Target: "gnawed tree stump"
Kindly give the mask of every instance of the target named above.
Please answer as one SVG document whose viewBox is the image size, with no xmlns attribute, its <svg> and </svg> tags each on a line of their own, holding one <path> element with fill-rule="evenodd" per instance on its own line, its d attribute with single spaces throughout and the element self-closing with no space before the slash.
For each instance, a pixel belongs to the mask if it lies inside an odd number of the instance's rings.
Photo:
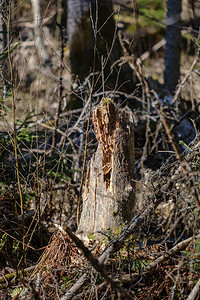
<svg viewBox="0 0 200 300">
<path fill-rule="evenodd" d="M 78 229 L 78 233 L 87 236 L 93 234 L 100 240 L 103 236 L 97 232 L 109 230 L 112 234 L 118 231 L 125 223 L 131 219 L 134 213 L 134 193 L 135 189 L 134 176 L 134 140 L 133 125 L 127 123 L 125 115 L 120 118 L 118 110 L 110 98 L 104 98 L 99 106 L 95 110 L 93 114 L 93 121 L 97 139 L 99 143 L 98 147 L 89 164 L 86 177 L 85 188 L 82 198 L 83 203 L 81 216 Z"/>
</svg>

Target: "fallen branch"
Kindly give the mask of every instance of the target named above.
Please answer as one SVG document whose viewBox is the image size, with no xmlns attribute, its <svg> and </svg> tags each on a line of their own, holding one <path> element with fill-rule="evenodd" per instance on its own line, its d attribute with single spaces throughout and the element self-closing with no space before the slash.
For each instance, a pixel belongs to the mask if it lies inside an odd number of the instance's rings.
<svg viewBox="0 0 200 300">
<path fill-rule="evenodd" d="M 94 257 L 92 253 L 76 235 L 66 226 L 64 228 L 67 233 L 74 242 L 79 249 L 81 249 L 84 255 L 87 259 L 92 265 L 95 269 L 95 270 L 99 272 L 106 281 L 108 283 L 111 285 L 112 289 L 116 291 L 118 293 L 119 291 L 124 298 L 125 299 L 133 300 L 134 299 L 118 282 L 113 280 L 104 269 L 103 267 L 97 258 Z M 60 299 L 62 300 L 66 299 L 64 297 Z"/>
<path fill-rule="evenodd" d="M 192 290 L 187 299 L 188 300 L 192 300 L 199 299 L 200 293 L 200 278 Z"/>
<path fill-rule="evenodd" d="M 152 214 L 160 203 L 163 201 L 159 200 L 157 202 L 153 203 L 147 208 L 145 210 L 142 214 L 136 217 L 132 218 L 132 219 L 126 229 L 122 231 L 122 232 L 115 240 L 111 241 L 108 247 L 104 252 L 99 258 L 98 260 L 99 264 L 103 264 L 107 262 L 111 254 L 117 252 L 123 245 L 126 239 L 132 234 L 137 231 L 137 230 L 141 224 L 145 220 L 147 216 Z M 61 299 L 62 300 L 69 300 L 73 298 L 78 291 L 82 286 L 85 280 L 86 280 L 87 274 L 85 273 L 74 285 Z M 65 232 L 65 228 L 59 226 L 55 224 L 56 227 L 58 228 L 63 232 Z"/>
<path fill-rule="evenodd" d="M 75 297 L 76 300 L 76 296 L 75 296 L 77 292 L 83 285 L 87 277 L 88 273 L 86 272 L 84 275 L 79 278 L 79 279 L 70 289 L 60 300 L 69 300 Z"/>
<path fill-rule="evenodd" d="M 148 265 L 144 270 L 144 272 L 149 271 L 155 268 L 161 263 L 165 260 L 171 255 L 173 255 L 184 248 L 188 246 L 190 242 L 194 239 L 196 239 L 200 238 L 200 234 L 199 234 L 194 237 L 191 237 L 187 239 L 182 241 L 176 245 L 165 254 L 164 254 Z"/>
<path fill-rule="evenodd" d="M 135 274 L 131 274 L 131 277 L 130 274 L 125 274 L 120 280 L 116 280 L 117 282 L 122 283 L 129 284 L 127 283 L 132 283 L 132 284 L 136 282 L 137 282 L 140 277 L 141 276 L 137 273 L 133 273 Z M 85 299 L 83 298 L 91 292 L 88 288 L 88 290 L 76 295 L 72 298 L 72 300 Z M 97 290 L 100 291 L 105 287 L 106 283 L 107 282 L 104 282 L 102 283 L 97 286 Z"/>
<path fill-rule="evenodd" d="M 74 296 L 72 299 L 73 300 L 77 300 L 84 299 L 86 295 L 89 295 L 91 291 L 88 289 L 85 293 L 85 291 L 79 294 Z M 96 287 L 98 291 L 100 291 L 105 287 L 106 283 L 105 281 Z"/>
</svg>

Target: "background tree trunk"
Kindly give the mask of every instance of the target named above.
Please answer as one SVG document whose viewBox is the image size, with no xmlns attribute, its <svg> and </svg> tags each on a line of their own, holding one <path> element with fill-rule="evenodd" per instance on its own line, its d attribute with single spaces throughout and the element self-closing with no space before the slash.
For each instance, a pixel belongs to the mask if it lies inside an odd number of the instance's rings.
<svg viewBox="0 0 200 300">
<path fill-rule="evenodd" d="M 180 73 L 180 64 L 181 42 L 181 34 L 180 21 L 180 17 L 182 6 L 182 0 L 168 0 L 167 3 L 167 19 L 166 40 L 165 63 L 165 68 L 164 81 L 165 89 L 172 93 L 174 92 L 179 79 Z"/>
<path fill-rule="evenodd" d="M 6 26 L 7 12 L 7 3 L 4 1 L 0 0 L 0 36 L 1 48 L 1 52 L 4 52 L 6 50 L 7 44 L 7 30 Z"/>
<path fill-rule="evenodd" d="M 121 48 L 115 30 L 115 23 L 113 17 L 112 1 L 108 0 L 67 0 L 68 7 L 67 28 L 68 39 L 70 50 L 70 60 L 73 79 L 77 77 L 82 83 L 91 71 L 102 71 L 102 56 L 104 63 L 104 77 L 105 89 L 115 88 L 118 76 L 119 78 L 118 86 L 128 80 L 133 92 L 134 87 L 132 83 L 132 71 L 126 69 L 126 72 L 117 72 L 120 70 L 115 67 L 111 72 L 111 66 L 121 55 Z M 98 83 L 95 80 L 96 90 L 102 83 L 102 78 L 100 75 Z M 96 46 L 96 53 L 94 58 L 94 49 Z"/>
<path fill-rule="evenodd" d="M 98 147 L 88 166 L 85 188 L 83 195 L 83 207 L 79 225 L 78 232 L 84 235 L 95 234 L 95 238 L 103 238 L 97 233 L 102 230 L 105 232 L 108 228 L 111 233 L 115 233 L 124 225 L 126 221 L 129 221 L 134 214 L 134 193 L 135 189 L 134 178 L 134 138 L 132 125 L 128 126 L 125 116 L 120 119 L 116 106 L 110 101 L 103 103 L 94 111 L 93 117 L 96 136 L 99 141 Z"/>
</svg>

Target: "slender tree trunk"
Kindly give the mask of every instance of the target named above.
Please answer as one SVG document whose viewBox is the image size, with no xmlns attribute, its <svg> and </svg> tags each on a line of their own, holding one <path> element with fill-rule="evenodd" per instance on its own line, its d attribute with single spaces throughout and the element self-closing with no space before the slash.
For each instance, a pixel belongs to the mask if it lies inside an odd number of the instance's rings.
<svg viewBox="0 0 200 300">
<path fill-rule="evenodd" d="M 83 205 L 78 231 L 82 236 L 94 234 L 97 239 L 106 238 L 99 233 L 99 231 L 117 233 L 123 227 L 125 223 L 131 219 L 134 214 L 135 199 L 134 196 L 135 187 L 134 182 L 134 138 L 132 125 L 127 123 L 125 116 L 120 119 L 118 110 L 114 104 L 108 99 L 104 99 L 99 107 L 94 111 L 93 118 L 96 136 L 99 141 L 97 150 L 90 162 L 88 167 L 85 186 L 85 190 L 82 197 Z"/>
<path fill-rule="evenodd" d="M 49 59 L 48 53 L 47 52 L 45 48 L 42 33 L 42 22 L 41 11 L 40 0 L 31 0 L 32 8 L 34 19 L 34 23 L 35 37 L 36 41 L 35 41 L 38 54 L 41 59 L 43 63 L 47 63 Z"/>
<path fill-rule="evenodd" d="M 165 72 L 164 77 L 165 83 L 165 89 L 172 93 L 175 91 L 176 86 L 178 83 L 180 75 L 180 65 L 181 43 L 181 34 L 180 21 L 180 17 L 182 6 L 182 0 L 168 0 L 167 3 L 167 21 L 166 40 L 165 63 Z"/>
</svg>

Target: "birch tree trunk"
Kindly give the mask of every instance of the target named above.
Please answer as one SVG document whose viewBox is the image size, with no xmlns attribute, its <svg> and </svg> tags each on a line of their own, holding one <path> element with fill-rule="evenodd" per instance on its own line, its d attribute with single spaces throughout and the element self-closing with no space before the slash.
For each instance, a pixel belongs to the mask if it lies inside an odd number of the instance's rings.
<svg viewBox="0 0 200 300">
<path fill-rule="evenodd" d="M 42 33 L 42 22 L 41 11 L 40 0 L 31 0 L 33 14 L 34 18 L 34 23 L 35 39 L 36 46 L 38 53 L 38 54 L 41 59 L 43 63 L 47 63 L 49 59 L 48 53 L 46 51 L 44 44 Z"/>
<path fill-rule="evenodd" d="M 85 190 L 82 197 L 83 205 L 80 221 L 78 229 L 78 233 L 87 236 L 93 233 L 97 239 L 102 239 L 102 235 L 98 231 L 108 231 L 112 234 L 116 233 L 125 223 L 131 219 L 134 214 L 134 206 L 135 202 L 134 193 L 135 189 L 134 176 L 134 138 L 132 124 L 128 124 L 125 117 L 120 118 L 117 107 L 109 99 L 105 99 L 98 108 L 94 111 L 93 118 L 95 131 L 99 144 L 96 152 L 89 163 L 85 185 Z"/>
</svg>

